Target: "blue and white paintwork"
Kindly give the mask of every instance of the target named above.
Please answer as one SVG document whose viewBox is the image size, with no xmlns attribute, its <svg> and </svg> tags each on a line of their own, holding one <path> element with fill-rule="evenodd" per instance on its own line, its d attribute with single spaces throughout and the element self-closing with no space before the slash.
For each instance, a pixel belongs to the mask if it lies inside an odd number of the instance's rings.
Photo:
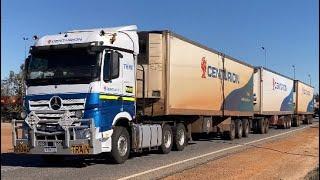
<svg viewBox="0 0 320 180">
<path fill-rule="evenodd" d="M 71 101 L 84 100 L 84 104 L 83 107 L 79 106 L 79 110 L 83 110 L 83 118 L 93 118 L 96 126 L 96 137 L 102 144 L 102 152 L 107 152 L 111 151 L 111 144 L 112 126 L 116 124 L 119 119 L 125 119 L 131 122 L 135 117 L 135 68 L 136 57 L 139 49 L 138 42 L 137 27 L 133 25 L 134 26 L 128 26 L 112 28 L 107 28 L 71 31 L 55 35 L 47 35 L 42 37 L 35 42 L 34 46 L 43 46 L 65 44 L 103 42 L 103 46 L 108 46 L 117 48 L 121 48 L 117 50 L 124 56 L 120 60 L 120 64 L 119 77 L 108 82 L 103 82 L 103 70 L 104 62 L 102 59 L 100 78 L 101 80 L 87 84 L 65 84 L 57 85 L 35 86 L 30 86 L 26 88 L 25 106 L 28 112 L 35 110 L 32 108 L 40 108 L 30 106 L 30 102 L 48 102 L 54 96 L 58 96 L 63 100 L 73 99 Z M 104 97 L 125 97 L 127 98 L 118 99 L 106 98 Z M 127 86 L 132 87 L 132 92 L 125 91 Z M 106 33 L 101 37 L 100 32 L 102 30 Z M 111 43 L 110 38 L 115 38 L 115 42 Z M 104 58 L 105 50 L 102 57 Z M 68 37 L 64 37 L 66 33 Z"/>
</svg>

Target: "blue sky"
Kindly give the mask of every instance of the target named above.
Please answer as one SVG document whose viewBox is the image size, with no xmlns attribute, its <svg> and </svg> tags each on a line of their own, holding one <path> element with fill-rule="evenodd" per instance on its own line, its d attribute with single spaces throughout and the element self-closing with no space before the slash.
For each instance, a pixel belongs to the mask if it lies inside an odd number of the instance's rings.
<svg viewBox="0 0 320 180">
<path fill-rule="evenodd" d="M 169 29 L 188 38 L 241 60 L 256 66 L 264 65 L 264 53 L 260 46 L 267 48 L 267 67 L 288 76 L 293 77 L 292 65 L 296 65 L 296 78 L 309 83 L 308 74 L 311 74 L 312 85 L 319 91 L 319 13 L 317 0 L 270 0 L 266 1 L 254 0 L 244 0 L 180 1 L 120 1 L 92 0 L 88 1 L 80 0 L 70 0 L 66 1 L 60 0 L 51 1 L 47 0 L 30 0 L 26 1 L 10 0 L 1 0 L 1 21 L 2 25 L 1 38 L 1 78 L 5 78 L 10 70 L 17 71 L 24 58 L 24 44 L 23 37 L 29 37 L 30 40 L 26 42 L 27 46 L 32 45 L 32 35 L 54 34 L 65 31 L 75 29 L 107 27 L 136 24 L 140 30 L 146 30 Z"/>
</svg>

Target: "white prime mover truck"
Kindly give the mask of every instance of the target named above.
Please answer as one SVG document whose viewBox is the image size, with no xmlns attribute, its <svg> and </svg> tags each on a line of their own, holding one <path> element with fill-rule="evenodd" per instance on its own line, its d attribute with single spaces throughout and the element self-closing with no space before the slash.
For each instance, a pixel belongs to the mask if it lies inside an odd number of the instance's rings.
<svg viewBox="0 0 320 180">
<path fill-rule="evenodd" d="M 247 137 L 253 120 L 253 81 L 254 67 L 229 56 L 187 39 L 170 31 L 146 31 L 138 32 L 135 25 L 120 27 L 70 31 L 53 35 L 47 35 L 40 38 L 35 37 L 35 44 L 30 49 L 30 54 L 25 63 L 26 96 L 24 98 L 24 111 L 21 115 L 24 120 L 13 120 L 13 141 L 14 151 L 18 153 L 40 154 L 46 157 L 61 155 L 98 154 L 107 152 L 111 154 L 116 163 L 123 163 L 128 157 L 131 151 L 138 152 L 157 149 L 164 153 L 169 153 L 172 149 L 183 150 L 192 134 L 214 131 L 223 134 L 230 139 L 236 138 Z"/>
</svg>

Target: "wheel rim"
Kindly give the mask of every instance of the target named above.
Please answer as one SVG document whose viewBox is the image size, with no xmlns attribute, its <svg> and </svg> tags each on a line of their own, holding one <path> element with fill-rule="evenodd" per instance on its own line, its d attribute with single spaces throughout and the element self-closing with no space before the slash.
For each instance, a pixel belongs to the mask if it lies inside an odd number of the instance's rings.
<svg viewBox="0 0 320 180">
<path fill-rule="evenodd" d="M 245 133 L 248 134 L 249 132 L 249 125 L 250 124 L 246 123 Z"/>
<path fill-rule="evenodd" d="M 266 122 L 265 131 L 268 131 L 269 126 L 269 122 L 267 120 Z"/>
<path fill-rule="evenodd" d="M 239 127 L 238 134 L 240 138 L 242 135 L 242 127 L 243 129 L 242 124 L 240 124 Z"/>
<path fill-rule="evenodd" d="M 289 127 L 291 127 L 291 121 L 289 121 Z"/>
<path fill-rule="evenodd" d="M 166 148 L 169 148 L 171 146 L 172 140 L 171 142 L 172 137 L 170 132 L 169 131 L 165 131 L 164 140 L 164 144 Z"/>
<path fill-rule="evenodd" d="M 118 147 L 118 151 L 120 155 L 121 156 L 125 156 L 128 150 L 128 146 L 127 148 L 128 143 L 126 137 L 122 136 L 120 136 L 117 143 Z"/>
<path fill-rule="evenodd" d="M 179 139 L 178 140 L 179 145 L 181 145 L 182 146 L 185 142 L 185 134 L 183 129 L 180 129 L 177 133 Z"/>
<path fill-rule="evenodd" d="M 233 124 L 232 123 L 230 133 L 231 137 L 234 137 L 235 135 L 235 125 Z"/>
</svg>

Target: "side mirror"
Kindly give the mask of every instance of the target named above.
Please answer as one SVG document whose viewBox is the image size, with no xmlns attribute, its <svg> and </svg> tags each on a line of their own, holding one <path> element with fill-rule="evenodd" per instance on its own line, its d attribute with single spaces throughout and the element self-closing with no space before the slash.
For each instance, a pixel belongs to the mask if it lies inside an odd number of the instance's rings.
<svg viewBox="0 0 320 180">
<path fill-rule="evenodd" d="M 31 57 L 30 55 L 26 58 L 24 66 L 24 70 L 23 75 L 26 80 L 27 76 L 26 78 L 27 75 L 27 71 L 30 63 Z"/>
</svg>

